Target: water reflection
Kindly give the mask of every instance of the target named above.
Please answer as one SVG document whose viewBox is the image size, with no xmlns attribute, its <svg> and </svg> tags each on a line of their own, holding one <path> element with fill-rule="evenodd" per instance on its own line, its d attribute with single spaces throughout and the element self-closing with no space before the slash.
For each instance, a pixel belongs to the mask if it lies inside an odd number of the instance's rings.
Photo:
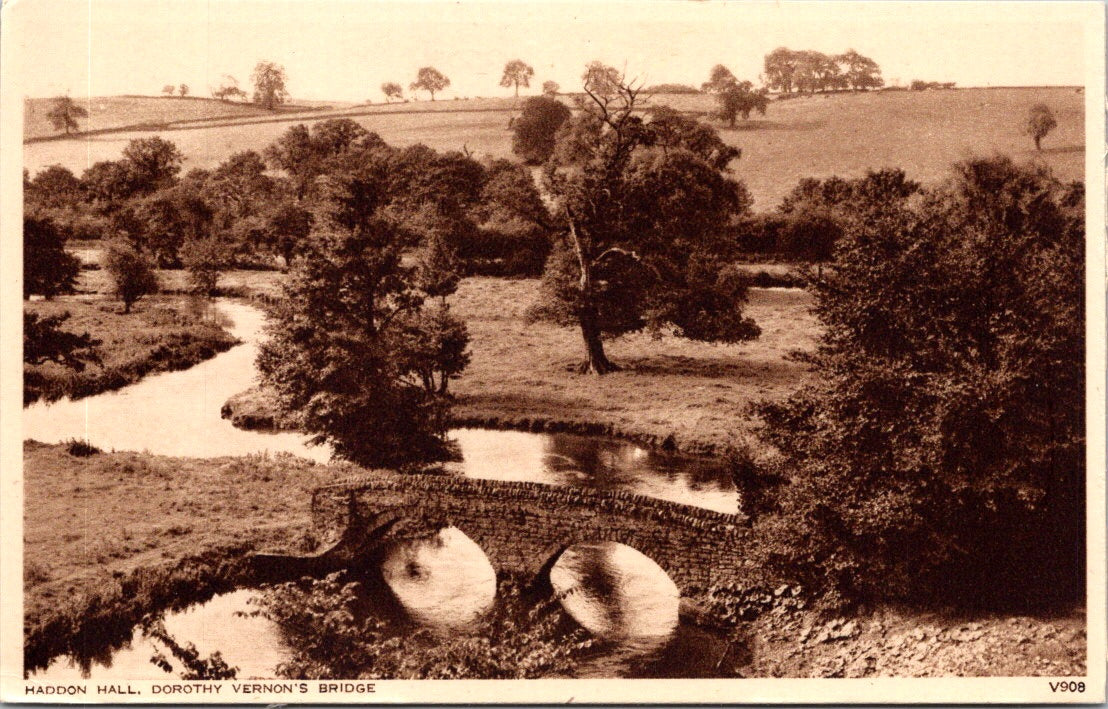
<svg viewBox="0 0 1108 709">
<path fill-rule="evenodd" d="M 164 620 L 166 632 L 182 644 L 193 642 L 202 657 L 219 651 L 228 665 L 238 668 L 238 679 L 275 677 L 274 669 L 287 655 L 277 627 L 268 620 L 249 613 L 254 609 L 247 603 L 255 592 L 244 589 L 216 596 L 208 601 L 177 612 L 167 613 Z M 45 669 L 31 673 L 31 679 L 52 681 L 93 680 L 143 680 L 174 679 L 178 677 L 152 664 L 150 659 L 157 652 L 172 656 L 160 642 L 146 636 L 141 628 L 135 628 L 129 642 L 119 649 L 101 648 L 93 655 L 80 658 L 69 656 L 55 658 Z"/>
<path fill-rule="evenodd" d="M 602 437 L 567 434 L 543 434 L 475 429 L 459 429 L 451 432 L 461 448 L 463 461 L 449 466 L 469 477 L 500 480 L 530 480 L 544 483 L 610 490 L 621 490 L 727 513 L 737 513 L 737 496 L 728 470 L 716 460 L 656 452 L 627 442 Z"/>
<path fill-rule="evenodd" d="M 445 629 L 465 627 L 490 608 L 495 600 L 497 586 L 495 570 L 479 545 L 455 527 L 446 527 L 431 538 L 397 544 L 385 554 L 381 566 L 381 576 L 399 603 L 412 618 L 422 624 Z"/>
</svg>

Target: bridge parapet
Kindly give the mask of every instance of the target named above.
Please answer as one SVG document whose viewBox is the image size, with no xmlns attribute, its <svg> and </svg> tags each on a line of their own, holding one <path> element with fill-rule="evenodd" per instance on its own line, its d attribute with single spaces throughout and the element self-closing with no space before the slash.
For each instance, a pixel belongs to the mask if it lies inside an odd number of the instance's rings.
<svg viewBox="0 0 1108 709">
<path fill-rule="evenodd" d="M 483 548 L 496 569 L 531 574 L 539 573 L 565 548 L 577 543 L 611 541 L 630 545 L 655 560 L 686 594 L 718 584 L 744 582 L 753 570 L 744 562 L 742 544 L 747 533 L 745 518 L 629 493 L 526 482 L 481 480 L 445 475 L 405 475 L 383 472 L 346 480 L 316 489 L 312 499 L 312 515 L 319 536 L 326 541 L 337 541 L 355 527 L 369 534 L 399 521 L 387 538 L 399 538 L 449 524 L 460 529 Z"/>
</svg>

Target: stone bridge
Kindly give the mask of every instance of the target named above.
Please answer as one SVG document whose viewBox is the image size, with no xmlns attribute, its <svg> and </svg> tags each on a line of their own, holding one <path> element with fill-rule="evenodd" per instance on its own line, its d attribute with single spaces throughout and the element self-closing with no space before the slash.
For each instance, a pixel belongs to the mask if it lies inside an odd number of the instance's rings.
<svg viewBox="0 0 1108 709">
<path fill-rule="evenodd" d="M 262 555 L 259 561 L 282 574 L 320 573 L 355 563 L 390 541 L 418 538 L 445 526 L 455 526 L 480 545 L 495 568 L 541 578 L 565 548 L 577 543 L 612 541 L 632 546 L 658 563 L 685 595 L 719 584 L 745 582 L 754 571 L 744 563 L 743 542 L 747 532 L 744 518 L 628 493 L 523 482 L 489 481 L 442 475 L 407 475 L 377 473 L 315 489 L 312 500 L 312 513 L 317 536 L 332 547 L 318 556 L 297 558 Z"/>
</svg>

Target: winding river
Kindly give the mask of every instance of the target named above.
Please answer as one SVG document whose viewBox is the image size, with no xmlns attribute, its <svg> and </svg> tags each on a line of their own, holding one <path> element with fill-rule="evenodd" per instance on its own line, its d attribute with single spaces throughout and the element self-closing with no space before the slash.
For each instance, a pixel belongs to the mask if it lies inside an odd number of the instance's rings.
<svg viewBox="0 0 1108 709">
<path fill-rule="evenodd" d="M 220 407 L 231 396 L 254 385 L 257 344 L 263 333 L 264 313 L 240 301 L 219 300 L 217 306 L 231 321 L 230 331 L 244 343 L 187 370 L 151 376 L 124 389 L 74 401 L 38 403 L 23 410 L 23 437 L 52 443 L 80 437 L 105 450 L 136 450 L 163 455 L 204 457 L 286 452 L 323 462 L 331 457 L 327 447 L 309 447 L 303 435 L 239 430 L 220 417 Z M 736 495 L 726 472 L 708 460 L 657 453 L 623 441 L 587 436 L 461 429 L 450 432 L 461 448 L 462 461 L 452 464 L 460 474 L 477 478 L 532 481 L 633 492 L 724 512 L 736 512 Z M 658 676 L 651 666 L 684 676 L 700 674 L 704 658 L 718 653 L 718 642 L 691 628 L 678 626 L 674 586 L 653 561 L 622 545 L 582 545 L 566 556 L 554 577 L 564 590 L 577 584 L 593 605 L 566 607 L 572 616 L 597 635 L 616 634 L 621 641 L 616 648 L 580 670 L 581 674 L 599 676 Z M 391 590 L 413 617 L 449 624 L 444 608 L 457 619 L 486 608 L 496 581 L 481 551 L 462 533 L 447 528 L 434 543 L 400 548 L 383 569 Z M 242 617 L 234 611 L 246 609 L 250 590 L 241 590 L 165 617 L 169 632 L 207 652 L 217 649 L 240 670 L 239 677 L 266 676 L 284 657 L 277 633 L 263 619 Z M 35 678 L 166 678 L 165 673 L 148 661 L 155 647 L 137 629 L 130 645 L 96 661 L 59 658 Z M 619 592 L 589 595 L 592 583 Z M 460 594 L 458 584 L 463 576 L 468 593 Z M 619 618 L 622 625 L 612 632 L 612 618 Z"/>
</svg>

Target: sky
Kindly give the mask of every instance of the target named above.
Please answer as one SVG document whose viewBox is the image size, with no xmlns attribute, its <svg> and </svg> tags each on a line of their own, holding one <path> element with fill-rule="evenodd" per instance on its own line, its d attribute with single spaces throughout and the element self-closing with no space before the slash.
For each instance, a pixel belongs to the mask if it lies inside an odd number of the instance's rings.
<svg viewBox="0 0 1108 709">
<path fill-rule="evenodd" d="M 530 94 L 546 80 L 558 81 L 563 90 L 578 90 L 583 65 L 597 58 L 648 84 L 670 82 L 700 85 L 717 62 L 728 66 L 738 77 L 758 82 L 764 54 L 779 46 L 840 54 L 850 47 L 880 63 L 887 83 L 906 85 L 914 79 L 957 82 L 959 86 L 1020 85 L 1075 85 L 1083 83 L 1085 43 L 1071 3 L 879 2 L 864 3 L 661 0 L 569 2 L 549 0 L 376 1 L 364 0 L 10 0 L 6 18 L 19 35 L 24 96 L 157 94 L 165 84 L 189 84 L 192 94 L 207 96 L 229 73 L 248 91 L 251 71 L 259 60 L 273 61 L 286 67 L 290 95 L 304 100 L 381 101 L 380 83 L 394 80 L 406 88 L 420 66 L 433 65 L 453 81 L 442 98 L 511 95 L 498 85 L 504 62 L 520 57 L 536 70 Z"/>
</svg>

